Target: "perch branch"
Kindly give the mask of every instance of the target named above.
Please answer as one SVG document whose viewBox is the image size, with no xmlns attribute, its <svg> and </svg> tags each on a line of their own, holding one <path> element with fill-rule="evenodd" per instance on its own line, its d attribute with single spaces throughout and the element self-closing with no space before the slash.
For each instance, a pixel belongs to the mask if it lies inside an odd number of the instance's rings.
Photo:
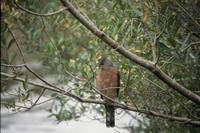
<svg viewBox="0 0 200 133">
<path fill-rule="evenodd" d="M 191 119 L 186 117 L 179 117 L 166 114 L 161 114 L 161 113 L 149 110 L 139 109 L 123 104 L 118 104 L 118 103 L 114 101 L 113 105 L 117 108 L 119 108 L 132 111 L 154 116 L 166 119 L 173 120 L 184 123 L 185 124 L 191 124 L 195 125 L 200 126 L 200 121 Z M 50 86 L 39 83 L 38 83 L 31 81 L 27 81 L 28 84 L 42 88 L 47 90 L 54 91 L 54 92 L 68 96 L 80 102 L 85 103 L 101 104 L 105 104 L 105 102 L 104 101 L 100 101 L 92 99 L 86 99 L 75 95 L 58 87 L 54 86 Z M 9 74 L 2 72 L 1 71 L 1 76 L 7 77 L 20 82 L 25 82 L 26 80 L 22 78 L 18 77 L 14 75 Z"/>
</svg>

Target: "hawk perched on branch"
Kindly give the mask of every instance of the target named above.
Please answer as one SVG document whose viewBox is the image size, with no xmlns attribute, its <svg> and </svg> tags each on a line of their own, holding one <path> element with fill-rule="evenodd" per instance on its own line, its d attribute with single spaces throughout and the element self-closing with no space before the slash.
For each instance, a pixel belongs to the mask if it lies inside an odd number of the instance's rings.
<svg viewBox="0 0 200 133">
<path fill-rule="evenodd" d="M 113 100 L 117 97 L 118 97 L 120 84 L 120 76 L 118 71 L 115 67 L 114 69 L 112 62 L 107 59 L 102 59 L 99 64 L 100 65 L 100 69 L 98 73 L 97 72 L 96 81 L 96 85 L 98 90 L 102 93 L 101 98 L 106 102 L 105 106 L 106 112 L 106 126 L 109 127 L 114 127 L 115 125 L 115 117 L 114 106 L 112 105 L 110 105 L 114 102 L 110 99 L 114 99 Z"/>
</svg>

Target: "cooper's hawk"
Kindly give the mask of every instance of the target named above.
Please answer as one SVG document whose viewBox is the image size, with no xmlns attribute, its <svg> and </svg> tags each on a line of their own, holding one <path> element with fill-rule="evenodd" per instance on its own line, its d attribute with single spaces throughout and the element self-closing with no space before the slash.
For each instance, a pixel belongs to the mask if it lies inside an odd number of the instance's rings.
<svg viewBox="0 0 200 133">
<path fill-rule="evenodd" d="M 114 106 L 110 104 L 114 102 L 113 101 L 109 99 L 114 99 L 118 96 L 119 92 L 120 82 L 120 76 L 118 71 L 115 67 L 114 69 L 112 62 L 107 59 L 102 59 L 100 62 L 100 69 L 98 73 L 97 74 L 96 79 L 96 83 L 97 89 L 104 95 L 101 95 L 101 98 L 105 100 L 103 101 L 106 101 L 105 107 L 106 111 L 106 126 L 109 127 L 114 127 L 115 125 L 115 117 Z M 108 97 L 110 98 L 105 98 Z"/>
</svg>

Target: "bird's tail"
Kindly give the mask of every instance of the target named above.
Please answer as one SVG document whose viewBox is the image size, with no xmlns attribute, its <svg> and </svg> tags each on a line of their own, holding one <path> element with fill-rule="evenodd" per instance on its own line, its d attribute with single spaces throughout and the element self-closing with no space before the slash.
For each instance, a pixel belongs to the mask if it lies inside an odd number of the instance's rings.
<svg viewBox="0 0 200 133">
<path fill-rule="evenodd" d="M 106 113 L 106 127 L 114 127 L 115 125 L 115 117 L 114 106 L 112 105 L 107 105 L 109 104 L 105 105 Z"/>
</svg>

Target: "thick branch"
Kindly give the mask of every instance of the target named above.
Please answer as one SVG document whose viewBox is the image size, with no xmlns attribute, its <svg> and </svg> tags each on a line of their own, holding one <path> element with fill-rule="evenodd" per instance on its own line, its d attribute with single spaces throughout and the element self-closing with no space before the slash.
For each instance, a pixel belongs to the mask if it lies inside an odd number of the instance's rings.
<svg viewBox="0 0 200 133">
<path fill-rule="evenodd" d="M 165 73 L 156 65 L 154 63 L 144 59 L 132 53 L 123 47 L 121 46 L 115 41 L 103 32 L 96 27 L 90 20 L 89 21 L 87 16 L 87 18 L 80 13 L 70 2 L 64 0 L 60 0 L 64 7 L 66 7 L 69 12 L 78 20 L 89 30 L 95 35 L 105 42 L 106 44 L 114 49 L 118 52 L 125 57 L 129 59 L 133 62 L 149 70 L 153 73 L 160 79 L 169 86 L 178 92 L 182 95 L 186 97 L 192 101 L 198 104 L 200 104 L 200 96 L 187 89 L 183 86 L 178 83 L 171 78 Z"/>
<path fill-rule="evenodd" d="M 200 121 L 191 119 L 190 118 L 182 117 L 178 117 L 164 114 L 160 114 L 159 112 L 152 111 L 148 111 L 143 109 L 139 109 L 129 106 L 120 103 L 119 105 L 115 100 L 113 105 L 117 108 L 119 108 L 132 111 L 154 116 L 166 119 L 173 120 L 180 122 L 182 122 L 186 124 L 191 124 L 200 126 Z M 82 98 L 62 89 L 55 86 L 50 86 L 38 83 L 31 81 L 27 81 L 27 82 L 28 84 L 42 88 L 48 90 L 56 92 L 60 94 L 62 94 L 70 97 L 77 100 L 78 101 L 84 103 L 104 104 L 106 103 L 102 101 L 98 101 L 93 99 L 86 99 Z M 17 81 L 24 82 L 26 81 L 25 79 L 18 77 L 17 77 L 14 75 L 9 74 L 2 72 L 1 71 L 1 76 L 7 77 Z"/>
</svg>

